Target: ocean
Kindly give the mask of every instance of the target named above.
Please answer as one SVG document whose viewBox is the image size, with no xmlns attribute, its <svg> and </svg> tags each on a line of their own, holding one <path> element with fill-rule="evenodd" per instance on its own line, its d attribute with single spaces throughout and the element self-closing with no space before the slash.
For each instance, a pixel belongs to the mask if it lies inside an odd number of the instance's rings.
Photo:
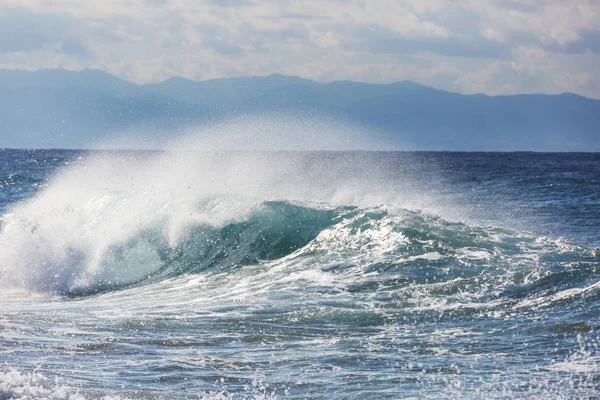
<svg viewBox="0 0 600 400">
<path fill-rule="evenodd" d="M 513 399 L 600 398 L 600 153 L 306 152 L 200 151 L 180 149 L 159 151 L 0 150 L 0 399 Z"/>
</svg>

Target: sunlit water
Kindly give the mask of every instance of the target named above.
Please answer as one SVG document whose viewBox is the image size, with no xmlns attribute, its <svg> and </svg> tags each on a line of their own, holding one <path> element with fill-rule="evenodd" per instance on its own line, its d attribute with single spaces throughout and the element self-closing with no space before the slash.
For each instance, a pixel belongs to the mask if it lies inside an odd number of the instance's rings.
<svg viewBox="0 0 600 400">
<path fill-rule="evenodd" d="M 106 398 L 598 398 L 600 388 L 600 356 L 597 331 L 600 324 L 600 160 L 599 154 L 387 153 L 137 152 L 4 151 L 0 152 L 0 208 L 3 213 L 0 240 L 0 399 L 27 398 L 73 399 Z"/>
</svg>

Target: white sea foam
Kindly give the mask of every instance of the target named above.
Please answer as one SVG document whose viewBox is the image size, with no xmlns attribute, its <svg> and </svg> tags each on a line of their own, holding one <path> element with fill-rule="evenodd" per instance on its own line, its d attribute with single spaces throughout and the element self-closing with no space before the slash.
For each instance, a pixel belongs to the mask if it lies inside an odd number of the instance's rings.
<svg viewBox="0 0 600 400">
<path fill-rule="evenodd" d="M 25 373 L 15 370 L 11 370 L 6 372 L 0 372 L 0 399 L 29 400 L 85 400 L 85 397 L 79 394 L 77 390 L 70 389 L 60 384 L 58 380 L 52 381 L 38 372 Z M 113 399 L 105 396 L 105 400 Z"/>
<path fill-rule="evenodd" d="M 69 387 L 61 383 L 59 378 L 51 379 L 38 372 L 30 372 L 26 373 L 14 369 L 4 372 L 0 372 L 0 400 L 125 400 L 130 400 L 131 398 L 113 394 L 109 395 L 93 396 L 81 394 L 79 389 Z M 245 393 L 232 393 L 227 390 L 224 382 L 218 383 L 225 388 L 206 392 L 198 398 L 208 400 L 233 399 L 274 400 L 280 397 L 277 393 L 269 388 L 268 384 L 264 383 L 264 378 L 257 377 L 245 389 Z M 136 396 L 136 398 L 145 398 L 145 396 Z M 285 395 L 286 389 L 280 390 Z"/>
</svg>

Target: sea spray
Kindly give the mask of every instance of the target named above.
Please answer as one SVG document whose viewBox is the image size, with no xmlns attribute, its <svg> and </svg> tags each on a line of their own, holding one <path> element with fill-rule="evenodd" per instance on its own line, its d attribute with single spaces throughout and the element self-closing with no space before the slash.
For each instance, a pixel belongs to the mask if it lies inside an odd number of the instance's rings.
<svg viewBox="0 0 600 400">
<path fill-rule="evenodd" d="M 244 220 L 266 202 L 284 200 L 288 202 L 310 205 L 376 203 L 392 196 L 392 190 L 373 190 L 382 174 L 373 168 L 368 174 L 358 172 L 369 166 L 357 163 L 354 156 L 345 156 L 333 162 L 322 154 L 244 152 L 205 152 L 173 150 L 161 152 L 103 152 L 90 154 L 58 172 L 46 187 L 29 200 L 17 205 L 4 217 L 0 239 L 0 261 L 5 270 L 3 282 L 5 286 L 22 286 L 34 290 L 64 293 L 89 288 L 116 287 L 137 282 L 161 270 L 165 265 L 164 251 L 175 248 L 193 232 L 221 227 Z"/>
</svg>

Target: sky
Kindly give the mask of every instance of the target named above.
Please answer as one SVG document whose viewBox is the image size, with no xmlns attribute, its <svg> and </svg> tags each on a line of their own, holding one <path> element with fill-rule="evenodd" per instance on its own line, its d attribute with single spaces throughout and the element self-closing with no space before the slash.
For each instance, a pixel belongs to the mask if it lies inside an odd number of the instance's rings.
<svg viewBox="0 0 600 400">
<path fill-rule="evenodd" d="M 511 94 L 518 93 L 556 93 L 569 92 L 600 99 L 600 0 L 301 0 L 278 1 L 267 0 L 0 0 L 0 68 L 33 70 L 49 68 L 80 69 L 99 69 L 136 83 L 156 82 L 175 76 L 198 80 L 238 76 L 261 76 L 278 73 L 322 81 L 347 80 L 380 83 L 410 80 L 433 87 L 461 93 Z"/>
</svg>

